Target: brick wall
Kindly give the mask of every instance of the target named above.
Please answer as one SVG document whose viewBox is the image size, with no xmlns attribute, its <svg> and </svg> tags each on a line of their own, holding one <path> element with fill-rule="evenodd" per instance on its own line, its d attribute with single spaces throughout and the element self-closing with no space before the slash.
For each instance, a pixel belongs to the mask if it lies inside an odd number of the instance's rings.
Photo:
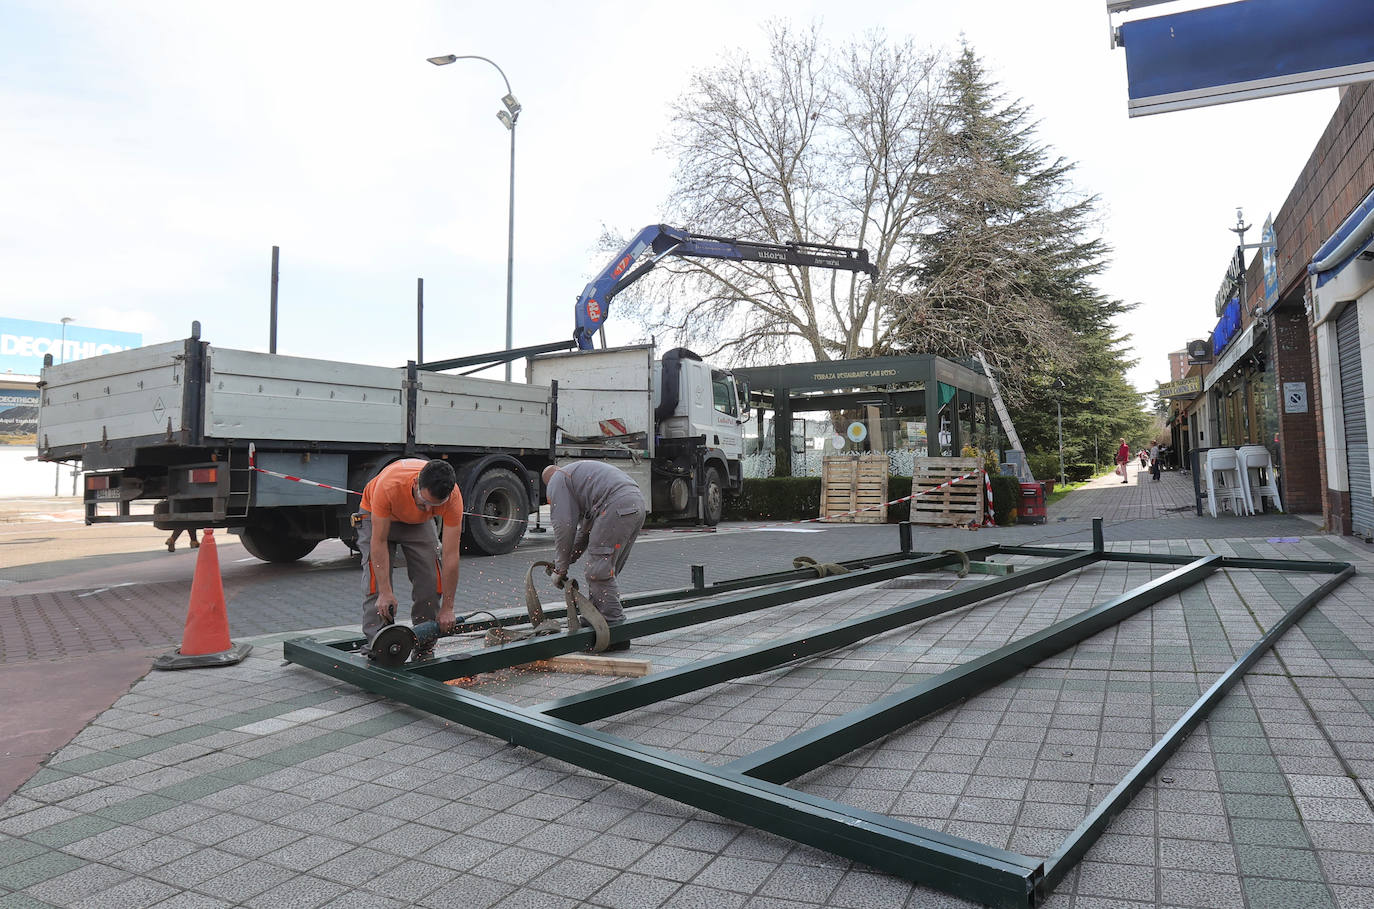
<svg viewBox="0 0 1374 909">
<path fill-rule="evenodd" d="M 1272 312 L 1271 323 L 1274 362 L 1281 394 L 1284 382 L 1304 382 L 1308 389 L 1309 404 L 1307 413 L 1285 413 L 1281 398 L 1279 406 L 1280 442 L 1280 462 L 1283 467 L 1284 509 L 1291 512 L 1314 513 L 1323 510 L 1323 482 L 1319 467 L 1321 451 L 1317 423 L 1312 402 L 1314 389 L 1310 337 L 1306 316 L 1300 306 L 1280 306 Z"/>
<path fill-rule="evenodd" d="M 1275 219 L 1280 289 L 1285 296 L 1304 278 L 1308 264 L 1317 250 L 1374 185 L 1374 83 L 1364 82 L 1349 87 Z"/>
<path fill-rule="evenodd" d="M 1374 187 L 1374 83 L 1366 82 L 1347 87 L 1334 114 L 1275 219 L 1280 290 L 1282 300 L 1301 300 L 1307 266 L 1320 246 Z M 1319 455 L 1319 476 L 1323 522 L 1328 531 L 1350 533 L 1349 495 L 1329 489 L 1323 423 L 1323 402 L 1315 371 L 1318 361 L 1315 331 L 1309 325 L 1307 333 L 1310 408 L 1312 412 L 1312 436 Z M 1297 426 L 1299 440 L 1305 430 Z"/>
</svg>

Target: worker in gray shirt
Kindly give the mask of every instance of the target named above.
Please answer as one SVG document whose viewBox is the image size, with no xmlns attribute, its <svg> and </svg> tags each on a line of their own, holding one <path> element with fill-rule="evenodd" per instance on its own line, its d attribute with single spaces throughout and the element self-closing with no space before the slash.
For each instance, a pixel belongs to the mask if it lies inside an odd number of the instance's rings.
<svg viewBox="0 0 1374 909">
<path fill-rule="evenodd" d="M 551 521 L 555 536 L 555 585 L 563 588 L 570 566 L 586 553 L 588 557 L 585 573 L 589 598 L 611 626 L 625 621 L 616 580 L 625 565 L 635 539 L 645 520 L 645 502 L 638 486 L 625 472 L 599 461 L 587 460 L 546 468 L 541 474 L 551 508 Z M 611 649 L 625 649 L 613 644 Z"/>
</svg>

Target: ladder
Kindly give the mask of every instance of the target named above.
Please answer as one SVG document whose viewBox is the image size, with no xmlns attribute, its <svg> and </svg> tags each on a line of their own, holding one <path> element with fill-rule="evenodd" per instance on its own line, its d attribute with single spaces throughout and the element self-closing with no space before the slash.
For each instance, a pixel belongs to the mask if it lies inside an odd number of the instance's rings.
<svg viewBox="0 0 1374 909">
<path fill-rule="evenodd" d="M 981 350 L 976 352 L 976 356 L 989 380 L 992 390 L 992 399 L 1000 421 L 1012 449 L 1019 451 L 1023 451 L 1022 445 L 1000 392 L 1000 387 L 984 355 Z"/>
</svg>

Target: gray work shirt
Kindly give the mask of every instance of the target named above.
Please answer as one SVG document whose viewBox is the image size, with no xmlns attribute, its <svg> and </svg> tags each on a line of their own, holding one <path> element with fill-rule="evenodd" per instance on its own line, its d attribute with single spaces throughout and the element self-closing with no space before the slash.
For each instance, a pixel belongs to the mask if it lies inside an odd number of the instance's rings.
<svg viewBox="0 0 1374 909">
<path fill-rule="evenodd" d="M 586 460 L 560 466 L 549 482 L 547 489 L 556 544 L 555 566 L 558 571 L 566 572 L 570 563 L 580 557 L 585 547 L 592 522 L 613 504 L 632 498 L 643 506 L 643 499 L 637 483 L 624 472 L 600 461 Z"/>
</svg>

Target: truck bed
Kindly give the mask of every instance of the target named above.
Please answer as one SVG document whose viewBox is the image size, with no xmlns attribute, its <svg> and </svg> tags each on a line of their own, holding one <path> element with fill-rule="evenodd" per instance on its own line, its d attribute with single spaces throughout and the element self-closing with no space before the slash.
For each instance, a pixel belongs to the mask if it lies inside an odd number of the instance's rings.
<svg viewBox="0 0 1374 909">
<path fill-rule="evenodd" d="M 118 451 L 155 445 L 209 447 L 238 442 L 396 446 L 408 443 L 407 369 L 217 348 L 190 338 L 44 368 L 38 433 L 40 456 L 53 459 L 89 456 L 101 449 L 119 461 Z M 431 373 L 420 376 L 414 400 L 413 443 L 421 448 L 466 447 L 546 450 L 549 445 L 550 388 Z"/>
</svg>

